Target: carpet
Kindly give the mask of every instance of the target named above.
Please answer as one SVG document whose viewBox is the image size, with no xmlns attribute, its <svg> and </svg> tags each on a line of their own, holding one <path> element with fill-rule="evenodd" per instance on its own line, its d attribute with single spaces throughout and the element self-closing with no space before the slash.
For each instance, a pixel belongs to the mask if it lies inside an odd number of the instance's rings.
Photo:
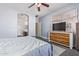
<svg viewBox="0 0 79 59">
<path fill-rule="evenodd" d="M 79 56 L 79 51 L 72 49 L 65 49 L 67 50 L 63 52 L 60 56 Z"/>
<path fill-rule="evenodd" d="M 59 47 L 60 46 L 53 45 L 53 56 L 58 56 L 62 54 L 66 49 Z"/>
</svg>

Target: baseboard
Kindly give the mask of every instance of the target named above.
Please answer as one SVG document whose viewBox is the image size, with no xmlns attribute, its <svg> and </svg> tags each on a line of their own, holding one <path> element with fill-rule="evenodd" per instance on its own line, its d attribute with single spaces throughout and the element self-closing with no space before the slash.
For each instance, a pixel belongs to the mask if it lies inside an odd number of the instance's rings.
<svg viewBox="0 0 79 59">
<path fill-rule="evenodd" d="M 46 39 L 50 39 L 49 38 L 41 36 L 39 36 Z"/>
</svg>

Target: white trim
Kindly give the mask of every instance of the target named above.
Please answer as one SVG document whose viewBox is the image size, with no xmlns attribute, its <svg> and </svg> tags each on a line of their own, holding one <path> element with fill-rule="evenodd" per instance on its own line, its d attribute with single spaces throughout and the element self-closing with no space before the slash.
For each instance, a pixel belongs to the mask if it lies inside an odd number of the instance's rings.
<svg viewBox="0 0 79 59">
<path fill-rule="evenodd" d="M 41 36 L 40 37 L 47 39 L 49 38 Z"/>
<path fill-rule="evenodd" d="M 73 47 L 73 35 L 74 34 L 70 33 L 70 42 L 69 40 L 70 44 L 69 46 L 71 50 Z"/>
</svg>

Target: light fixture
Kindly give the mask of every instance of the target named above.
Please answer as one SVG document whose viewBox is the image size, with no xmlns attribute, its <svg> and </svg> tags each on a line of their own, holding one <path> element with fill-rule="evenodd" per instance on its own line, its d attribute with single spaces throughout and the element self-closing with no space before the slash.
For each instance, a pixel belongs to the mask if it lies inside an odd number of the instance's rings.
<svg viewBox="0 0 79 59">
<path fill-rule="evenodd" d="M 37 8 L 39 12 L 41 8 L 41 4 L 42 5 L 46 7 L 49 7 L 49 4 L 43 3 L 35 3 L 31 4 L 28 8 L 30 8 L 35 5 Z"/>
<path fill-rule="evenodd" d="M 36 6 L 39 7 L 41 6 L 41 3 L 35 3 Z"/>
</svg>

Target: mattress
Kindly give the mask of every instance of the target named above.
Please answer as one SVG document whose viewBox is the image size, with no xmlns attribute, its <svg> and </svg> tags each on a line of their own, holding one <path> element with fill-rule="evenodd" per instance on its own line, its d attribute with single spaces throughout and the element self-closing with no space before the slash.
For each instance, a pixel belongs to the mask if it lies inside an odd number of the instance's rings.
<svg viewBox="0 0 79 59">
<path fill-rule="evenodd" d="M 38 48 L 42 46 L 49 44 L 48 43 L 38 39 L 34 38 L 35 37 L 25 36 L 27 37 L 23 37 L 11 38 L 1 38 L 0 41 L 0 56 L 21 56 L 27 54 L 32 51 L 33 51 Z"/>
</svg>

